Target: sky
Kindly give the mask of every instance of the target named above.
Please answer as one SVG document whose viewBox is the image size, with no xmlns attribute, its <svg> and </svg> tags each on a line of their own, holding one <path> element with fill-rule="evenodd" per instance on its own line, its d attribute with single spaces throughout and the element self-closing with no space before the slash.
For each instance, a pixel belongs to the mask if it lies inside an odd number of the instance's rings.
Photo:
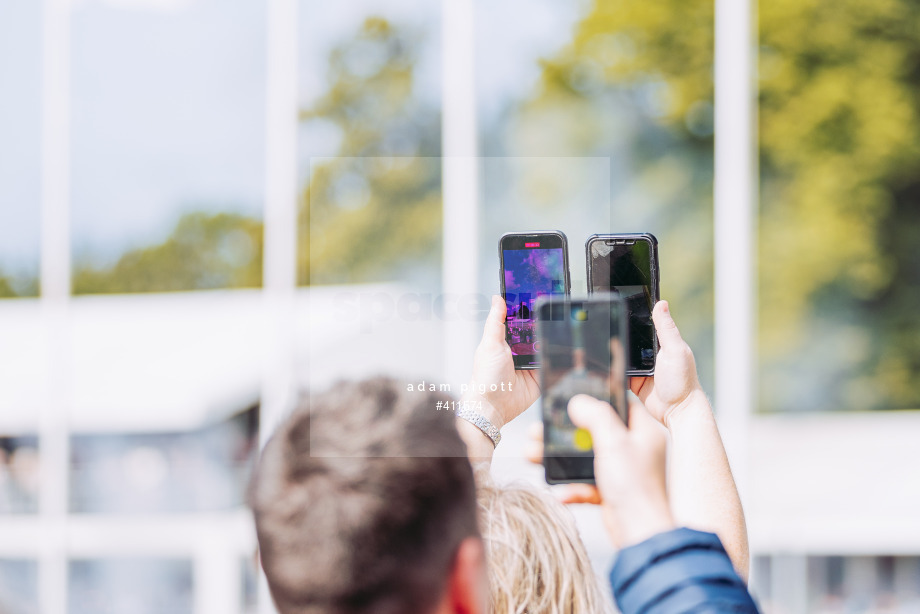
<svg viewBox="0 0 920 614">
<path fill-rule="evenodd" d="M 40 138 L 41 117 L 40 112 L 40 43 L 37 34 L 39 28 L 41 3 L 30 0 L 0 0 L 0 270 L 33 266 L 37 264 L 39 226 Z"/>
<path fill-rule="evenodd" d="M 264 190 L 266 3 L 261 0 L 71 0 L 71 239 L 76 257 L 107 263 L 129 248 L 163 240 L 182 213 L 190 210 L 229 211 L 260 217 Z M 33 0 L 0 0 L 0 271 L 37 270 L 40 217 L 41 61 L 41 13 Z M 511 100 L 528 95 L 539 76 L 538 57 L 548 55 L 567 41 L 583 3 L 554 0 L 507 0 L 498 3 L 476 0 L 477 94 L 480 122 L 487 122 Z M 353 0 L 334 4 L 303 0 L 298 4 L 298 91 L 302 107 L 323 94 L 327 85 L 326 58 L 333 45 L 354 33 L 368 15 L 379 15 L 418 32 L 423 43 L 416 75 L 416 95 L 440 105 L 440 3 L 429 0 Z M 334 136 L 300 131 L 300 156 L 334 154 Z"/>
</svg>

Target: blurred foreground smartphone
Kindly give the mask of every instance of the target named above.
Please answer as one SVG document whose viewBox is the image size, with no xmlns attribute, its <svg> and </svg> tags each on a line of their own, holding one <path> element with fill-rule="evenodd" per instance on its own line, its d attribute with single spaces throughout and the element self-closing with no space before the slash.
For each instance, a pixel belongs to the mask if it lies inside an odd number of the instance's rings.
<svg viewBox="0 0 920 614">
<path fill-rule="evenodd" d="M 654 374 L 658 343 L 651 314 L 655 304 L 659 299 L 659 271 L 657 247 L 657 240 L 651 233 L 637 234 L 618 234 L 592 235 L 586 243 L 587 280 L 589 293 L 600 292 L 617 294 L 623 298 L 627 309 L 630 346 L 627 355 L 627 376 L 650 376 Z"/>
<path fill-rule="evenodd" d="M 534 307 L 538 297 L 562 297 L 568 295 L 570 289 L 567 238 L 561 231 L 535 231 L 524 233 L 505 233 L 499 240 L 501 293 L 506 302 L 506 339 L 511 347 L 515 369 L 533 369 L 539 366 L 536 347 Z"/>
<path fill-rule="evenodd" d="M 544 427 L 544 462 L 546 481 L 550 483 L 594 482 L 594 457 L 590 434 L 584 429 L 576 428 L 569 418 L 567 410 L 569 400 L 577 394 L 586 394 L 610 403 L 625 423 L 628 417 L 626 398 L 627 383 L 625 365 L 628 339 L 625 305 L 619 296 L 607 294 L 596 294 L 587 299 L 572 300 L 561 298 L 542 299 L 537 306 L 537 335 L 541 363 L 542 415 Z"/>
</svg>

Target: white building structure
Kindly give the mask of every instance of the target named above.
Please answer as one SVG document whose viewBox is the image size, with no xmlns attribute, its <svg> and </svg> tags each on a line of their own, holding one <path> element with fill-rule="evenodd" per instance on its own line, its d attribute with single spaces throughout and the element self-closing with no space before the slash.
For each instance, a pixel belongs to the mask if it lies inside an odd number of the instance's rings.
<svg viewBox="0 0 920 614">
<path fill-rule="evenodd" d="M 803 415 L 752 415 L 741 446 L 749 454 L 745 504 L 755 562 L 755 588 L 770 595 L 777 611 L 808 611 L 807 557 L 897 555 L 916 557 L 920 550 L 920 469 L 916 459 L 916 436 L 920 431 L 920 412 L 877 412 Z M 218 291 L 189 293 L 76 298 L 71 301 L 67 351 L 73 384 L 67 417 L 68 437 L 90 434 L 127 436 L 142 433 L 191 431 L 221 421 L 257 401 L 265 362 L 266 304 L 259 291 Z M 54 551 L 66 561 L 139 557 L 186 559 L 192 562 L 195 612 L 243 612 L 241 561 L 251 559 L 256 545 L 248 513 L 243 507 L 214 512 L 145 515 L 65 513 Z M 432 368 L 427 340 L 437 337 L 443 325 L 437 317 L 425 323 L 387 316 L 376 331 L 362 331 L 359 311 L 345 317 L 339 306 L 348 298 L 390 296 L 396 301 L 406 290 L 396 286 L 331 287 L 296 291 L 291 336 L 297 385 L 327 386 L 345 373 L 354 378 L 383 372 L 413 380 L 447 381 L 442 368 Z M 42 360 L 34 342 L 44 335 L 40 300 L 0 301 L 0 371 L 5 377 L 0 393 L 0 432 L 5 436 L 42 434 L 35 420 L 44 390 L 53 385 L 31 368 Z M 0 517 L 0 559 L 36 559 L 46 565 L 47 517 L 40 513 Z M 522 460 L 526 424 L 538 418 L 532 410 L 507 429 L 494 469 L 499 479 L 521 478 L 540 483 L 541 471 Z M 575 509 L 598 569 L 605 569 L 614 553 L 606 544 L 595 508 Z M 872 569 L 863 558 L 846 558 L 843 566 L 844 582 L 874 582 Z M 907 592 L 916 587 L 917 558 L 897 559 L 894 573 Z M 769 560 L 770 572 L 762 577 L 757 572 Z M 66 586 L 40 588 L 66 593 Z"/>
</svg>

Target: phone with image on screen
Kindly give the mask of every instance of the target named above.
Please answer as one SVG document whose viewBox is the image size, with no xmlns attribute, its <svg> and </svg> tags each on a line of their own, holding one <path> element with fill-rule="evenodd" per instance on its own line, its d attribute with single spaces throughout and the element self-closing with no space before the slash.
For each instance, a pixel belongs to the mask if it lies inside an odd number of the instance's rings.
<svg viewBox="0 0 920 614">
<path fill-rule="evenodd" d="M 587 280 L 589 293 L 600 292 L 617 294 L 623 298 L 627 311 L 630 345 L 627 355 L 627 374 L 631 376 L 653 376 L 658 350 L 658 341 L 652 319 L 652 311 L 659 298 L 659 286 L 658 243 L 654 235 L 647 233 L 626 234 L 598 234 L 590 236 L 586 243 Z"/>
<path fill-rule="evenodd" d="M 541 399 L 544 430 L 544 461 L 545 475 L 547 483 L 594 482 L 594 456 L 590 434 L 572 423 L 568 414 L 568 403 L 575 395 L 586 394 L 609 403 L 626 424 L 628 418 L 626 392 L 628 385 L 625 366 L 628 341 L 625 303 L 619 296 L 607 294 L 596 294 L 587 299 L 554 298 L 541 300 L 537 306 L 537 331 L 542 367 L 540 373 L 542 395 Z"/>
<path fill-rule="evenodd" d="M 511 348 L 515 369 L 534 369 L 539 367 L 535 328 L 535 302 L 542 297 L 560 297 L 569 295 L 570 287 L 567 238 L 561 231 L 533 231 L 503 234 L 499 241 L 501 293 L 506 302 L 506 340 Z"/>
</svg>

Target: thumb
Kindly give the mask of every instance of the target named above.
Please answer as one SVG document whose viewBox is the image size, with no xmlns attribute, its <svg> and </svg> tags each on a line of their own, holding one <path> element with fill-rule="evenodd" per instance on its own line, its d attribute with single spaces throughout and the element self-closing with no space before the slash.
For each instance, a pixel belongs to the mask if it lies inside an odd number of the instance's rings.
<svg viewBox="0 0 920 614">
<path fill-rule="evenodd" d="M 568 406 L 569 417 L 576 426 L 586 429 L 590 432 L 595 450 L 613 448 L 617 440 L 625 436 L 627 432 L 626 426 L 609 403 L 604 402 L 584 394 L 579 394 L 571 399 Z"/>
<path fill-rule="evenodd" d="M 667 438 L 665 427 L 650 414 L 642 402 L 637 398 L 629 398 L 629 430 L 634 436 L 646 441 L 648 445 L 656 447 L 661 447 L 666 445 Z"/>
<path fill-rule="evenodd" d="M 491 298 L 491 306 L 485 324 L 483 334 L 483 341 L 489 340 L 504 343 L 505 337 L 505 328 L 504 324 L 507 310 L 506 302 L 501 296 L 493 295 Z"/>
<path fill-rule="evenodd" d="M 636 397 L 629 395 L 629 430 L 634 432 L 643 433 L 652 430 L 657 432 L 662 425 L 649 412 L 643 403 Z"/>
<path fill-rule="evenodd" d="M 652 316 L 660 345 L 662 349 L 668 347 L 678 344 L 682 342 L 682 338 L 675 322 L 670 312 L 668 301 L 662 300 L 656 303 L 653 310 Z"/>
</svg>

